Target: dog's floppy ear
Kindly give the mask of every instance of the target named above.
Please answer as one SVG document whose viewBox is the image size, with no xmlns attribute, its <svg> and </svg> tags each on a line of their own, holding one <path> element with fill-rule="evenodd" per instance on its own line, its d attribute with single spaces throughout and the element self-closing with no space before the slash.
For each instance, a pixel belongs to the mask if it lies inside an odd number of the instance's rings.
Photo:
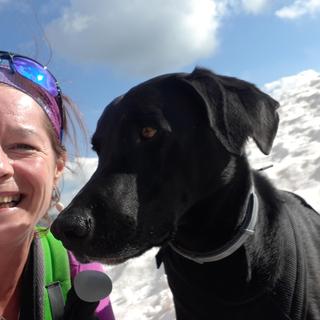
<svg viewBox="0 0 320 320">
<path fill-rule="evenodd" d="M 276 110 L 279 106 L 278 102 L 266 94 L 261 91 L 254 85 L 245 81 L 230 77 L 217 75 L 208 70 L 200 68 L 196 68 L 191 74 L 185 75 L 181 78 L 185 81 L 200 95 L 206 108 L 210 125 L 215 132 L 216 136 L 229 152 L 240 155 L 248 138 L 252 137 L 261 151 L 265 154 L 269 154 L 277 131 L 279 120 Z"/>
</svg>

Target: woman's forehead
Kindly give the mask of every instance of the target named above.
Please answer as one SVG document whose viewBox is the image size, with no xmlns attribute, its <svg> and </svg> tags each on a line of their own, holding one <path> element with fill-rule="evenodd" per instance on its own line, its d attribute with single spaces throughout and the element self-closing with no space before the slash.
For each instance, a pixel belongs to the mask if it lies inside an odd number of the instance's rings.
<svg viewBox="0 0 320 320">
<path fill-rule="evenodd" d="M 17 133 L 20 133 L 25 135 L 29 135 L 34 132 L 39 130 L 41 128 L 45 129 L 45 122 L 46 116 L 44 112 L 40 106 L 29 96 L 20 91 L 10 87 L 4 88 L 4 86 L 0 86 L 0 116 L 4 122 L 2 126 L 6 125 L 7 129 L 9 127 Z"/>
<path fill-rule="evenodd" d="M 19 111 L 21 114 L 30 112 L 42 114 L 44 112 L 37 112 L 42 109 L 38 104 L 33 98 L 19 90 L 9 86 L 0 84 L 0 110 L 6 110 Z"/>
</svg>

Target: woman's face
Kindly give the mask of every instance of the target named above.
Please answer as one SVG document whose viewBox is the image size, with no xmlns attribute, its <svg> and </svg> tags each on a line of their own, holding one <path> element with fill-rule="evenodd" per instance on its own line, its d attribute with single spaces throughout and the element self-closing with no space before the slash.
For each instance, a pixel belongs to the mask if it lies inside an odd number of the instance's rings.
<svg viewBox="0 0 320 320">
<path fill-rule="evenodd" d="M 46 127 L 47 116 L 38 104 L 29 96 L 13 88 L 0 84 L 0 245 L 11 243 L 20 243 L 31 238 L 35 226 L 47 211 L 50 206 L 53 188 L 62 172 L 64 167 L 64 158 L 58 158 L 53 149 Z"/>
</svg>

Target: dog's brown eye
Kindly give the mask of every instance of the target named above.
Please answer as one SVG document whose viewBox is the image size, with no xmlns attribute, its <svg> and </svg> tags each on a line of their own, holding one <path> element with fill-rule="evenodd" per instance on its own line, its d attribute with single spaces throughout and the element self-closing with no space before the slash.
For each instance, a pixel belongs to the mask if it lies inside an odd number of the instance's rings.
<svg viewBox="0 0 320 320">
<path fill-rule="evenodd" d="M 142 137 L 146 139 L 150 139 L 154 137 L 157 132 L 157 129 L 156 129 L 152 127 L 144 127 L 141 132 Z"/>
</svg>

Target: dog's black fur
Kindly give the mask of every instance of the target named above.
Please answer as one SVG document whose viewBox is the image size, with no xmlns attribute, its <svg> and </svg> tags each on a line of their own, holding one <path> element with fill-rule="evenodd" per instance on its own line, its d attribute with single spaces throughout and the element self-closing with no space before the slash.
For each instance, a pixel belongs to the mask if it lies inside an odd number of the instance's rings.
<svg viewBox="0 0 320 320">
<path fill-rule="evenodd" d="M 93 147 L 99 157 L 98 168 L 89 181 L 52 225 L 52 232 L 82 260 L 98 260 L 108 263 L 118 263 L 139 255 L 154 246 L 162 247 L 161 254 L 174 300 L 178 320 L 202 320 L 206 319 L 233 320 L 242 319 L 249 320 L 320 319 L 320 283 L 319 252 L 320 216 L 303 200 L 294 194 L 275 189 L 265 177 L 250 168 L 243 149 L 247 140 L 251 136 L 263 153 L 269 154 L 278 127 L 277 102 L 250 83 L 234 78 L 217 75 L 205 69 L 196 68 L 191 74 L 169 74 L 152 79 L 133 88 L 129 92 L 113 101 L 105 110 L 100 119 L 92 139 Z M 171 249 L 168 243 L 174 243 L 191 251 L 203 253 L 209 252 L 225 243 L 234 236 L 245 215 L 247 198 L 253 184 L 259 203 L 258 219 L 254 234 L 234 253 L 220 261 L 200 264 L 183 257 Z"/>
</svg>

